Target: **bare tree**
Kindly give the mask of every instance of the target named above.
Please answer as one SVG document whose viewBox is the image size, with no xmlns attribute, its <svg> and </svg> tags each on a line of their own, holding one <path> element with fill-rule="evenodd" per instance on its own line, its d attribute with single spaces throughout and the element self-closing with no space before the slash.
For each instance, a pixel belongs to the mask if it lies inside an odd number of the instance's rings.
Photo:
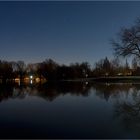
<svg viewBox="0 0 140 140">
<path fill-rule="evenodd" d="M 136 70 L 138 66 L 138 64 L 136 59 L 135 56 L 132 60 L 132 66 L 133 70 Z"/>
<path fill-rule="evenodd" d="M 22 81 L 24 76 L 26 72 L 26 66 L 24 62 L 25 61 L 17 61 L 16 63 L 17 71 L 19 75 L 20 81 Z"/>
<path fill-rule="evenodd" d="M 120 56 L 125 56 L 123 57 L 129 56 L 133 56 L 139 58 L 140 58 L 140 18 L 138 19 L 137 20 L 134 25 L 129 28 L 122 28 L 120 32 L 118 40 L 114 40 L 114 38 L 111 42 L 114 48 L 113 47 L 114 53 L 115 55 Z"/>
</svg>

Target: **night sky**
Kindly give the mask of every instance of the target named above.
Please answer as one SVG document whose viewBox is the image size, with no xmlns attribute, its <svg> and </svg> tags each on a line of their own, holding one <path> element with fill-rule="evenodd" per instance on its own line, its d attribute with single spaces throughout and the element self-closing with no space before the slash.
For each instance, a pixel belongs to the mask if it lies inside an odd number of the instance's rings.
<svg viewBox="0 0 140 140">
<path fill-rule="evenodd" d="M 0 59 L 4 60 L 13 61 L 22 60 L 28 63 L 41 62 L 47 58 L 51 58 L 57 62 L 61 64 L 68 64 L 72 62 L 77 62 L 88 61 L 92 65 L 96 61 L 107 56 L 109 58 L 113 57 L 112 47 L 110 43 L 110 39 L 115 38 L 121 27 L 129 27 L 134 24 L 136 18 L 140 17 L 140 1 L 136 1 L 134 2 L 130 1 L 125 2 L 117 1 L 87 1 L 76 1 L 78 2 L 70 1 L 42 1 L 38 2 L 16 1 L 6 1 L 4 2 L 0 1 Z"/>
</svg>

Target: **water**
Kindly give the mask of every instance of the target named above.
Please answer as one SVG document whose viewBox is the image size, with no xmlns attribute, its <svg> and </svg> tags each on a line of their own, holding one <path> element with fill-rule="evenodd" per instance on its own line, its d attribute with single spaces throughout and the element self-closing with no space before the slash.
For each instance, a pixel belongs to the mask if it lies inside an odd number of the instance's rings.
<svg viewBox="0 0 140 140">
<path fill-rule="evenodd" d="M 22 86 L 14 85 L 1 85 L 0 88 L 0 138 L 66 138 L 129 138 L 140 138 L 140 132 L 139 134 L 140 126 L 140 83 L 103 83 L 73 82 L 67 83 L 63 82 L 55 84 L 35 85 L 26 85 Z"/>
</svg>

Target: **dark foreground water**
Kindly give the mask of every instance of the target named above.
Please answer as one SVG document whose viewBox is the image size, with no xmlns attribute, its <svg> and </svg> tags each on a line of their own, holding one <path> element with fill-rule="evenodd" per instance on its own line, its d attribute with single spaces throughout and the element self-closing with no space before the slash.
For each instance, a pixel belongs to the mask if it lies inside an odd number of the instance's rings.
<svg viewBox="0 0 140 140">
<path fill-rule="evenodd" d="M 73 82 L 69 83 L 59 83 L 55 84 L 35 85 L 21 86 L 1 85 L 0 88 L 0 138 L 65 138 L 140 138 L 140 132 L 139 134 L 140 126 L 140 83 L 91 83 L 86 82 L 82 83 Z"/>
</svg>

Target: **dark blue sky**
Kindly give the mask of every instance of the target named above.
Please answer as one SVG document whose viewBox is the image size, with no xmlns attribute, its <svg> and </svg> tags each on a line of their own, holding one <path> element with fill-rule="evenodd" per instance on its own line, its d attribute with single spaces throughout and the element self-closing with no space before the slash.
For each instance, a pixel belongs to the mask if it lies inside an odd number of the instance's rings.
<svg viewBox="0 0 140 140">
<path fill-rule="evenodd" d="M 0 59 L 8 60 L 23 60 L 27 63 L 32 62 L 39 62 L 44 60 L 47 58 L 51 58 L 59 63 L 63 63 L 68 64 L 71 62 L 78 62 L 87 61 L 93 65 L 95 61 L 96 61 L 107 56 L 111 59 L 113 57 L 112 52 L 110 41 L 111 38 L 115 38 L 121 27 L 126 26 L 132 26 L 137 17 L 140 17 L 140 2 L 138 1 L 133 2 L 110 1 L 88 1 L 90 2 L 82 1 L 73 2 L 67 1 L 37 2 L 25 2 L 27 1 L 19 2 L 10 1 L 4 2 L 0 1 Z"/>
</svg>

